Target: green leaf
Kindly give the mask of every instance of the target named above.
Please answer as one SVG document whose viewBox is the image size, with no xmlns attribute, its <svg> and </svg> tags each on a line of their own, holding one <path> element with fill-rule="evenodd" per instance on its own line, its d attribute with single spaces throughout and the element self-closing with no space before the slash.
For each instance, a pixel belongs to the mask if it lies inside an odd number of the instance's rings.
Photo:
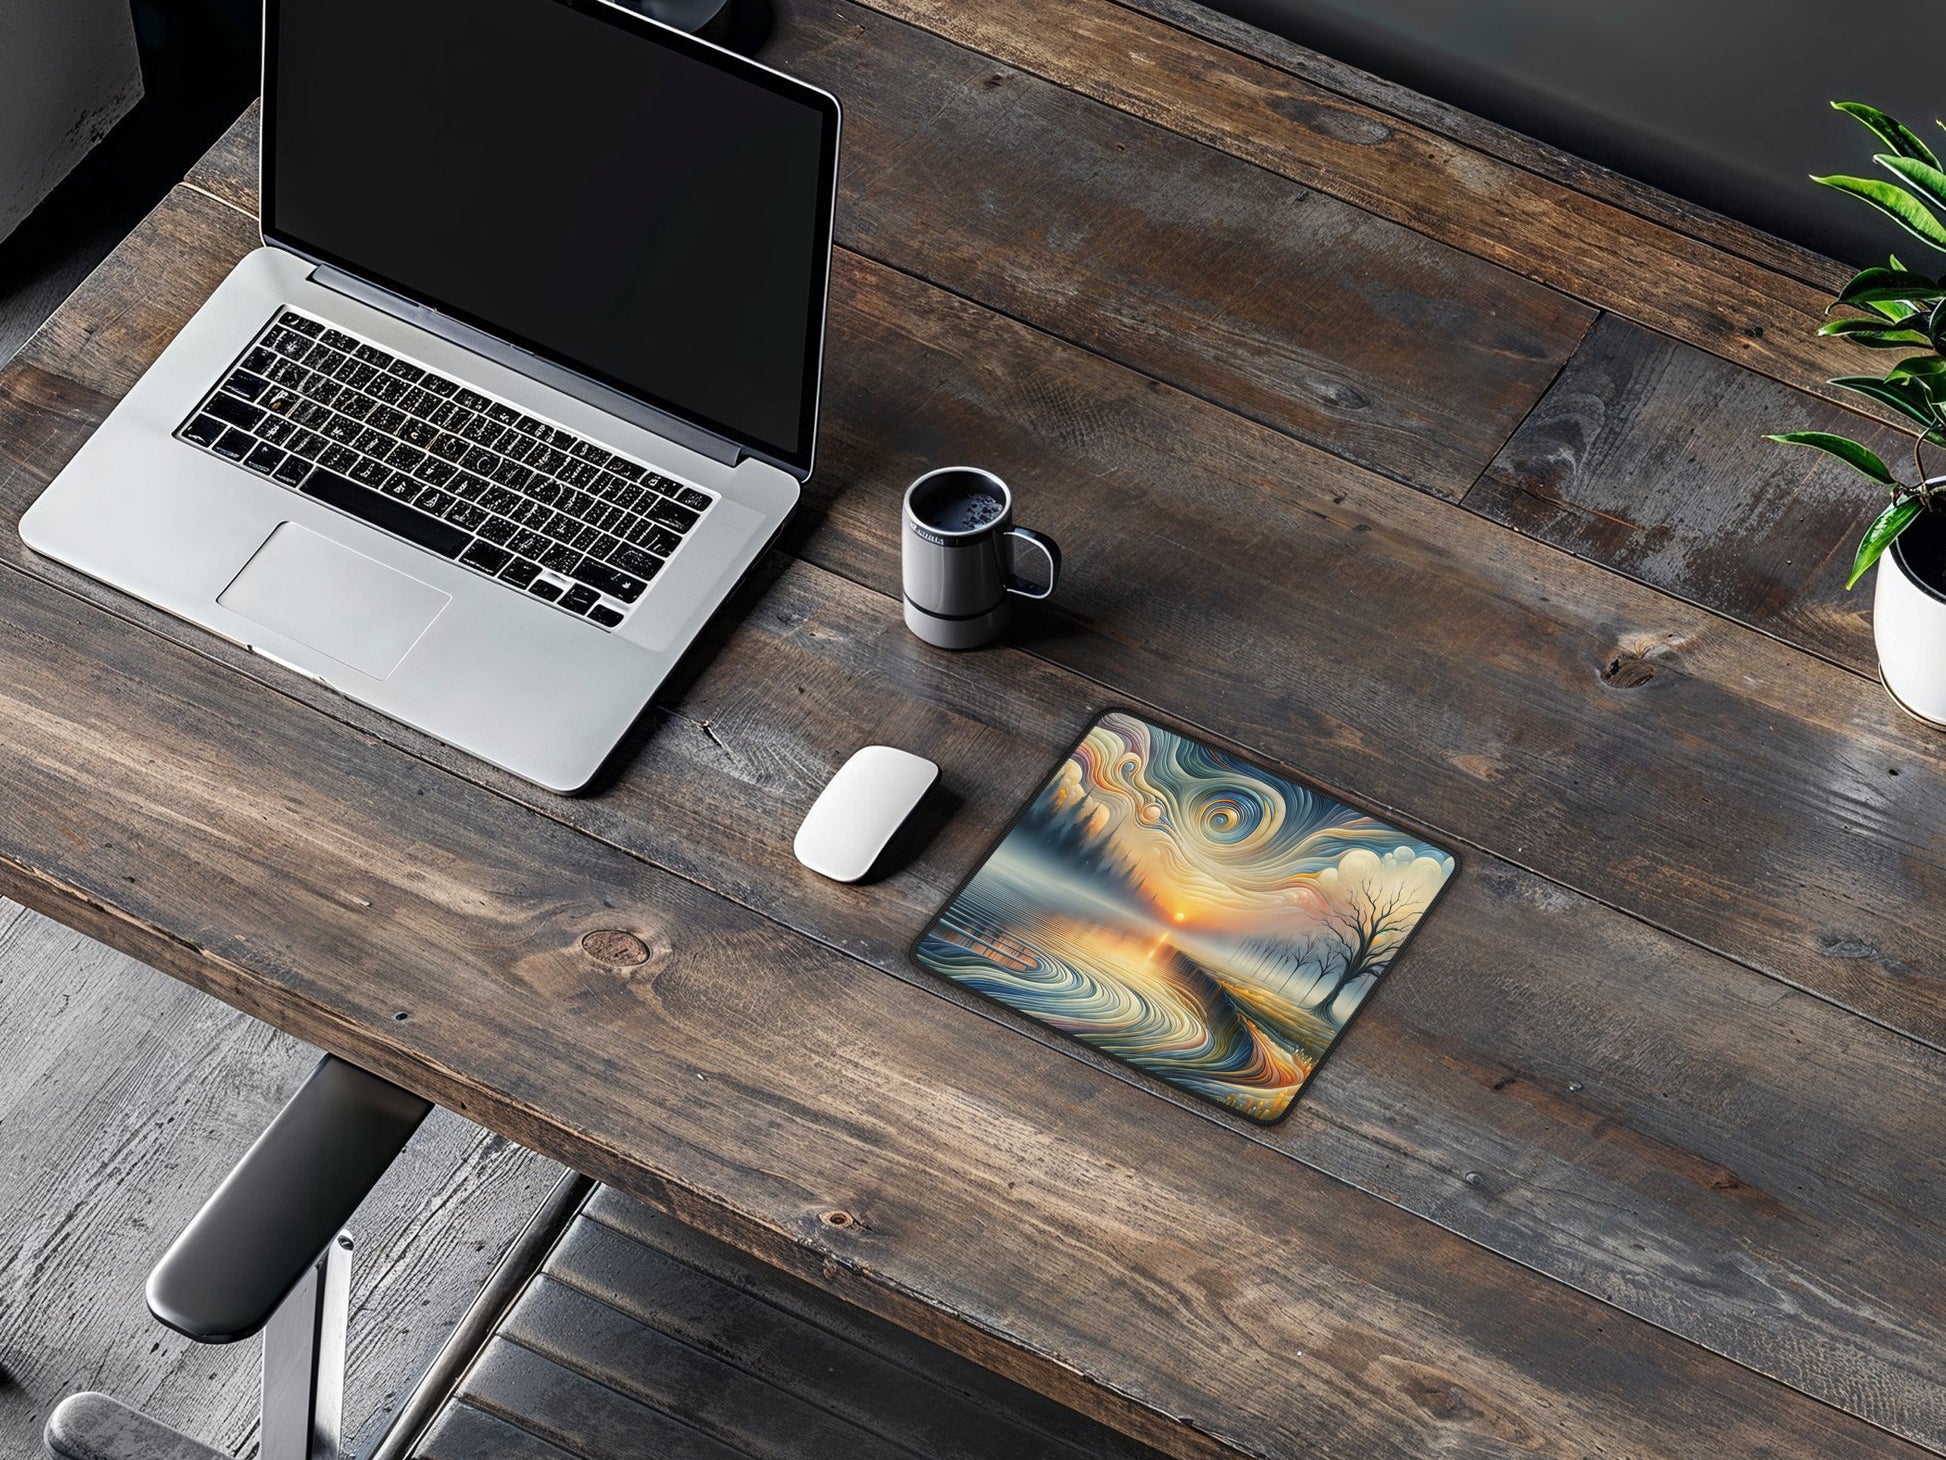
<svg viewBox="0 0 1946 1460">
<path fill-rule="evenodd" d="M 1834 302 L 1838 305 L 1853 305 L 1939 299 L 1946 296 L 1946 284 L 1919 274 L 1883 268 L 1873 267 L 1862 270 L 1850 280 Z"/>
<path fill-rule="evenodd" d="M 1818 332 L 1820 336 L 1847 338 L 1850 342 L 1872 348 L 1897 348 L 1914 344 L 1923 345 L 1931 343 L 1928 336 L 1919 330 L 1874 317 L 1856 317 L 1830 321 L 1821 325 Z"/>
<path fill-rule="evenodd" d="M 1782 444 L 1812 447 L 1833 456 L 1882 485 L 1895 486 L 1896 482 L 1889 468 L 1876 454 L 1855 441 L 1829 433 L 1816 431 L 1804 431 L 1769 435 L 1765 439 Z"/>
<path fill-rule="evenodd" d="M 1946 350 L 1946 345 L 1942 345 L 1942 338 L 1946 336 L 1946 301 L 1943 301 L 1929 312 L 1924 322 L 1924 329 L 1935 351 Z"/>
<path fill-rule="evenodd" d="M 1927 208 L 1902 187 L 1877 180 L 1834 175 L 1812 178 L 1817 183 L 1862 199 L 1890 217 L 1911 233 L 1934 248 L 1946 251 L 1946 229 Z"/>
<path fill-rule="evenodd" d="M 1845 376 L 1828 380 L 1828 384 L 1855 393 L 1896 410 L 1932 432 L 1940 425 L 1931 410 L 1930 397 L 1916 382 L 1904 379 L 1886 380 L 1871 376 Z"/>
<path fill-rule="evenodd" d="M 1946 371 L 1946 359 L 1936 354 L 1910 356 L 1898 362 L 1886 375 L 1887 379 L 1930 383 L 1937 382 Z"/>
<path fill-rule="evenodd" d="M 1913 158 L 1879 153 L 1874 159 L 1906 182 L 1924 204 L 1934 208 L 1946 208 L 1946 173 L 1936 166 Z"/>
<path fill-rule="evenodd" d="M 1858 102 L 1832 101 L 1833 108 L 1855 118 L 1897 154 L 1938 166 L 1938 159 L 1919 136 L 1900 122 L 1874 107 Z"/>
<path fill-rule="evenodd" d="M 1844 587 L 1849 591 L 1879 559 L 1896 538 L 1912 523 L 1923 509 L 1923 504 L 1917 497 L 1893 502 L 1877 517 L 1864 534 L 1855 553 L 1852 569 Z"/>
</svg>

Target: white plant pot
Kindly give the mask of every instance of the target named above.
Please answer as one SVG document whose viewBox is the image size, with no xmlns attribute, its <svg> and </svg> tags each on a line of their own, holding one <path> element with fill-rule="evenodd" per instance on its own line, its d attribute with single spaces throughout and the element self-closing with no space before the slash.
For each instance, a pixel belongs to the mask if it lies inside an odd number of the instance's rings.
<svg viewBox="0 0 1946 1460">
<path fill-rule="evenodd" d="M 1936 512 L 1924 515 L 1901 535 L 1879 561 L 1873 622 L 1882 682 L 1897 703 L 1911 715 L 1937 728 L 1946 729 L 1946 513 Z"/>
</svg>

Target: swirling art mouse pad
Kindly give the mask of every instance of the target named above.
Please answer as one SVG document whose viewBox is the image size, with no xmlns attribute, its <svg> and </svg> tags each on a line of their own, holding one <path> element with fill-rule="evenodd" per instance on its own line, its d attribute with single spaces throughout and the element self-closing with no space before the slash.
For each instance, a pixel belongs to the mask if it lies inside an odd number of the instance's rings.
<svg viewBox="0 0 1946 1460">
<path fill-rule="evenodd" d="M 1265 1124 L 1281 1118 L 1358 1008 L 1380 982 L 1451 876 L 1453 854 L 1311 787 L 1117 710 L 1099 718 L 913 950 L 920 964 L 1179 1087 Z"/>
</svg>

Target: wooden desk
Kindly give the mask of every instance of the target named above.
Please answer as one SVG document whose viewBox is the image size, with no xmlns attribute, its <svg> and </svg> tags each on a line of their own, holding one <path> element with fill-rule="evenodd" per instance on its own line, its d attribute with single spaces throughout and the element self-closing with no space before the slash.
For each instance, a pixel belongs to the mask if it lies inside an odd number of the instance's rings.
<svg viewBox="0 0 1946 1460">
<path fill-rule="evenodd" d="M 645 725 L 621 775 L 579 801 L 544 796 L 47 563 L 0 533 L 0 890 L 1167 1449 L 1189 1455 L 1889 1456 L 1946 1451 L 1945 739 L 1900 717 L 1874 681 L 1866 596 L 1840 593 L 1838 561 L 1871 496 L 1821 461 L 1755 440 L 1776 427 L 1880 428 L 1798 388 L 1854 363 L 1809 335 L 1835 268 L 1170 0 L 790 0 L 767 58 L 838 91 L 850 114 L 820 468 L 794 531 Z M 1254 1130 L 969 1000 L 908 966 L 902 950 L 1082 725 L 1108 702 L 1149 707 L 1413 818 L 1472 853 L 1447 900 L 1283 1126 Z M 254 117 L 246 117 L 0 377 L 0 507 L 10 524 L 254 238 Z M 1069 552 L 1062 596 L 1008 648 L 951 658 L 912 641 L 896 613 L 896 500 L 917 470 L 952 458 L 995 467 Z M 938 758 L 957 806 L 912 867 L 863 889 L 826 884 L 790 860 L 789 831 L 830 770 L 872 739 Z"/>
</svg>

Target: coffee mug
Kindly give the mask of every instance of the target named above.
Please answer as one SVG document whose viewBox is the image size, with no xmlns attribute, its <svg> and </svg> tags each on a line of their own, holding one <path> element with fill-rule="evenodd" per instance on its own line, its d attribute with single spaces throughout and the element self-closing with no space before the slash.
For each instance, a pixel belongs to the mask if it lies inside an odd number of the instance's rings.
<svg viewBox="0 0 1946 1460">
<path fill-rule="evenodd" d="M 1013 598 L 1046 599 L 1058 581 L 1061 559 L 1059 547 L 1046 536 L 1011 524 L 1011 491 L 996 474 L 977 468 L 957 466 L 931 470 L 913 481 L 904 496 L 902 542 L 904 613 L 908 628 L 924 642 L 944 649 L 969 649 L 992 642 L 1009 624 Z M 1016 553 L 1023 547 L 1045 561 L 1045 586 L 1022 579 L 1015 574 Z"/>
</svg>

